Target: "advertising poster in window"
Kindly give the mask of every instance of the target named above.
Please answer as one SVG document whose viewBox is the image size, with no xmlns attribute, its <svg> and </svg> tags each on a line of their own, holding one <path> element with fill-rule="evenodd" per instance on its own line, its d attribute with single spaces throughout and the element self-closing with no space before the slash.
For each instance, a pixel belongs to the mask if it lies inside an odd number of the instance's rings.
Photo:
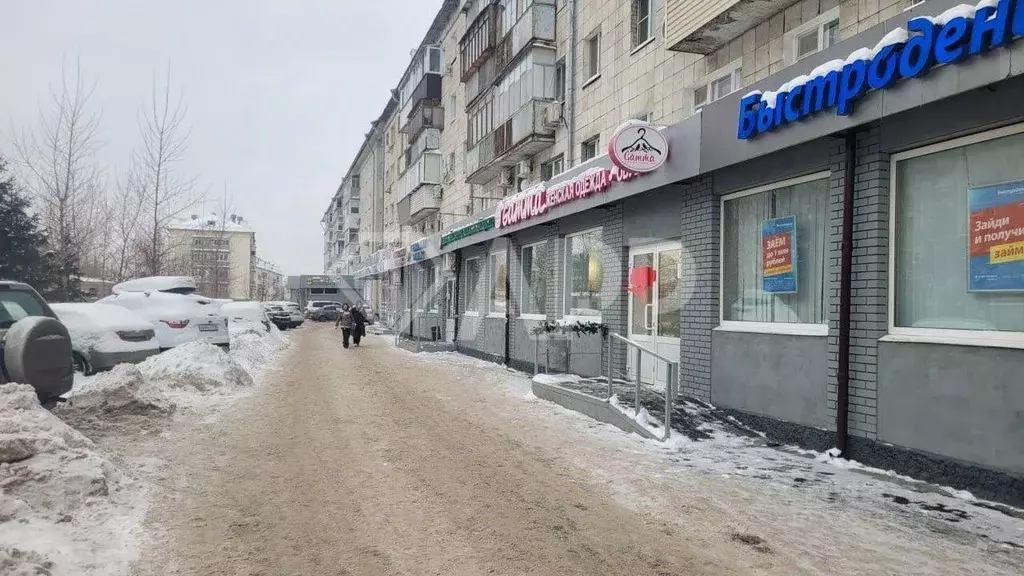
<svg viewBox="0 0 1024 576">
<path fill-rule="evenodd" d="M 761 227 L 762 271 L 762 290 L 767 293 L 784 294 L 792 294 L 797 292 L 796 248 L 796 224 L 795 215 L 763 221 Z"/>
<path fill-rule="evenodd" d="M 969 259 L 968 292 L 1005 291 L 1024 291 L 1024 180 L 968 189 L 969 225 Z"/>
</svg>

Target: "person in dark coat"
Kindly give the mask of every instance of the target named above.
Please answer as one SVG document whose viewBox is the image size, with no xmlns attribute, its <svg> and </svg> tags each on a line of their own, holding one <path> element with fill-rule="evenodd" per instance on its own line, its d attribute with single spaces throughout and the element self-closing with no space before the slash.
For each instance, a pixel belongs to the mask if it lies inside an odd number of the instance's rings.
<svg viewBox="0 0 1024 576">
<path fill-rule="evenodd" d="M 353 323 L 352 335 L 354 345 L 359 347 L 361 339 L 365 334 L 365 326 L 367 321 L 364 311 L 358 306 L 353 306 L 350 311 Z"/>
<path fill-rule="evenodd" d="M 341 310 L 335 325 L 336 329 L 341 329 L 343 337 L 343 348 L 349 348 L 349 340 L 353 333 L 355 325 L 353 316 L 348 303 L 342 305 Z M 354 343 L 358 346 L 359 338 L 357 334 L 354 338 Z"/>
</svg>

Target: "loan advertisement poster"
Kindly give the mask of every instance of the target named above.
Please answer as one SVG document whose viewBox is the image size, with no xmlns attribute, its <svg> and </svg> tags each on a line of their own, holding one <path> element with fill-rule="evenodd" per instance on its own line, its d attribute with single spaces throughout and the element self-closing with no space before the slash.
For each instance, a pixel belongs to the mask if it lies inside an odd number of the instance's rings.
<svg viewBox="0 0 1024 576">
<path fill-rule="evenodd" d="M 969 257 L 968 290 L 972 292 L 1003 291 L 1024 291 L 1024 180 L 968 189 L 969 223 Z"/>
<path fill-rule="evenodd" d="M 761 227 L 761 246 L 763 283 L 762 288 L 764 292 L 780 294 L 797 293 L 796 244 L 796 226 L 795 215 L 763 221 Z"/>
</svg>

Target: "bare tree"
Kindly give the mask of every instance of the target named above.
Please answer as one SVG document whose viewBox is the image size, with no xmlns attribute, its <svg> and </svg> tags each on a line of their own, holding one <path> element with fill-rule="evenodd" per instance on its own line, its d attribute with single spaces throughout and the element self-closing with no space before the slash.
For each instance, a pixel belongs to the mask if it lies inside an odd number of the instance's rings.
<svg viewBox="0 0 1024 576">
<path fill-rule="evenodd" d="M 141 219 L 146 205 L 146 192 L 133 165 L 125 174 L 118 178 L 110 200 L 107 246 L 111 261 L 109 275 L 114 282 L 122 282 L 133 276 L 140 266 L 139 257 L 139 234 L 142 227 Z"/>
<path fill-rule="evenodd" d="M 40 211 L 50 242 L 58 261 L 58 285 L 54 288 L 58 298 L 70 299 L 78 297 L 79 269 L 85 253 L 95 246 L 95 236 L 100 227 L 98 217 L 102 212 L 103 180 L 95 155 L 100 143 L 98 137 L 99 115 L 91 110 L 90 101 L 96 86 L 86 86 L 80 66 L 77 62 L 74 76 L 70 79 L 66 69 L 62 70 L 61 86 L 51 90 L 51 101 L 47 107 L 40 103 L 40 121 L 34 129 L 24 130 L 14 143 L 22 183 L 32 195 Z"/>
<path fill-rule="evenodd" d="M 174 249 L 167 241 L 167 227 L 177 219 L 194 203 L 195 178 L 182 177 L 179 166 L 185 157 L 190 130 L 184 125 L 187 112 L 181 95 L 173 99 L 170 87 L 170 72 L 169 68 L 161 90 L 154 79 L 150 104 L 140 115 L 141 144 L 133 159 L 133 173 L 143 193 L 144 202 L 143 215 L 144 221 L 139 232 L 140 265 L 142 274 L 157 275 L 168 272 Z"/>
</svg>

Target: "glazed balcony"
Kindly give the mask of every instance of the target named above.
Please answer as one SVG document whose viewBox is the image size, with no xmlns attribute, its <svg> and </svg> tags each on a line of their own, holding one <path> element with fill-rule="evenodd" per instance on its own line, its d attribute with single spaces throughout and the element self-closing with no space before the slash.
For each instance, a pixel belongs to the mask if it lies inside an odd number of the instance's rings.
<svg viewBox="0 0 1024 576">
<path fill-rule="evenodd" d="M 553 47 L 555 43 L 556 19 L 556 8 L 554 0 L 535 0 L 514 22 L 510 20 L 516 16 L 510 13 L 512 2 L 505 12 L 499 12 L 498 32 L 501 36 L 494 53 L 496 75 L 501 76 L 525 49 L 537 43 Z"/>
<path fill-rule="evenodd" d="M 401 189 L 402 193 L 396 208 L 398 223 L 402 225 L 413 225 L 434 214 L 440 209 L 441 201 L 441 154 L 435 151 L 426 151 L 410 166 L 402 177 Z"/>
<path fill-rule="evenodd" d="M 794 0 L 666 0 L 665 21 L 665 44 L 671 50 L 690 53 L 709 54 L 786 8 L 796 3 Z"/>
<path fill-rule="evenodd" d="M 443 129 L 444 125 L 444 111 L 442 107 L 434 101 L 429 101 L 421 100 L 418 106 L 414 106 L 411 114 L 400 131 L 407 134 L 410 140 L 414 140 L 418 138 L 423 131 L 430 129 Z"/>
<path fill-rule="evenodd" d="M 490 56 L 497 42 L 497 11 L 495 2 L 488 2 L 481 6 L 480 10 L 467 28 L 466 32 L 460 40 L 461 81 L 465 83 L 480 67 Z M 467 13 L 467 18 L 471 17 Z"/>
<path fill-rule="evenodd" d="M 551 109 L 559 104 L 550 101 L 532 100 L 514 113 L 511 118 L 499 125 L 495 130 L 467 152 L 466 159 L 467 182 L 477 184 L 485 183 L 496 177 L 504 167 L 509 167 L 540 152 L 554 144 L 556 124 L 550 120 L 555 117 Z"/>
</svg>

